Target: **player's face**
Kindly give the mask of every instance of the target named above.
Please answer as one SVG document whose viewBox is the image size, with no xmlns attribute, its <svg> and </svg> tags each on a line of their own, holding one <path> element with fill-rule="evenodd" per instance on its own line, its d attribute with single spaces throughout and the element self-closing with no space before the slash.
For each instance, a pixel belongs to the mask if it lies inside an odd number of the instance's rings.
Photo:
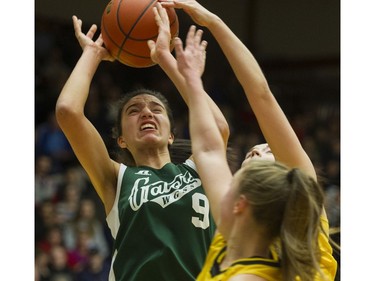
<svg viewBox="0 0 375 281">
<path fill-rule="evenodd" d="M 151 95 L 145 94 L 141 94 L 130 99 L 124 106 L 122 114 L 122 135 L 120 138 L 123 144 L 132 152 L 132 149 L 146 146 L 147 148 L 152 147 L 158 148 L 165 147 L 173 142 L 173 136 L 171 132 L 171 128 L 166 109 L 163 103 L 157 98 Z"/>
<path fill-rule="evenodd" d="M 275 161 L 275 158 L 270 148 L 267 143 L 263 143 L 265 144 L 260 144 L 253 147 L 252 147 L 246 155 L 244 161 L 242 162 L 242 166 L 243 166 L 250 161 L 255 160 L 262 160 Z"/>
</svg>

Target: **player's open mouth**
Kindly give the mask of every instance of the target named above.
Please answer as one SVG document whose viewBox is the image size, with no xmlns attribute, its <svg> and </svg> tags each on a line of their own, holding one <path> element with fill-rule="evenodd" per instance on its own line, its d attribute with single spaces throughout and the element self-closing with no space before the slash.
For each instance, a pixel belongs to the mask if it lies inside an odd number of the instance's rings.
<svg viewBox="0 0 375 281">
<path fill-rule="evenodd" d="M 156 129 L 156 126 L 154 124 L 150 123 L 145 123 L 147 124 L 143 124 L 140 129 L 142 130 L 140 131 L 148 130 L 152 130 Z"/>
</svg>

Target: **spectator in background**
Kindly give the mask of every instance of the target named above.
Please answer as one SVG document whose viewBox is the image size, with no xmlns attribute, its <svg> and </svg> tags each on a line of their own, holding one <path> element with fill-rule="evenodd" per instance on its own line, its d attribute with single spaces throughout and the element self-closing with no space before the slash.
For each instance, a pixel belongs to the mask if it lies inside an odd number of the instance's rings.
<svg viewBox="0 0 375 281">
<path fill-rule="evenodd" d="M 60 173 L 56 173 L 53 169 L 53 160 L 51 156 L 45 155 L 36 156 L 35 163 L 35 204 L 38 205 L 42 203 L 43 201 L 48 200 L 54 201 L 58 192 L 60 186 L 63 182 L 63 175 Z"/>
<path fill-rule="evenodd" d="M 79 281 L 108 281 L 108 276 L 110 268 L 110 260 L 104 258 L 97 250 L 94 249 L 90 251 L 89 255 L 89 259 L 87 264 L 85 268 L 80 272 L 76 274 L 76 279 Z"/>
<path fill-rule="evenodd" d="M 35 251 L 35 281 L 50 281 L 50 270 L 49 265 L 50 261 L 49 260 L 49 254 L 44 251 L 40 249 L 36 248 Z"/>
<path fill-rule="evenodd" d="M 35 154 L 37 159 L 41 155 L 45 155 L 49 156 L 52 160 L 52 172 L 60 172 L 70 164 L 75 162 L 75 158 L 72 149 L 67 139 L 57 123 L 56 118 L 54 112 L 49 112 L 48 120 L 38 125 L 36 129 L 35 136 Z"/>
<path fill-rule="evenodd" d="M 63 197 L 56 204 L 55 208 L 56 212 L 56 218 L 58 223 L 65 226 L 75 219 L 78 215 L 79 210 L 81 201 L 82 192 L 82 188 L 78 185 L 73 183 L 70 183 L 62 187 Z"/>
<path fill-rule="evenodd" d="M 89 247 L 97 249 L 101 255 L 105 258 L 107 258 L 110 252 L 109 246 L 106 239 L 105 235 L 105 231 L 104 224 L 97 218 L 96 213 L 96 208 L 93 200 L 89 198 L 85 198 L 81 200 L 78 213 L 74 220 L 67 224 L 64 230 L 64 240 L 66 244 L 67 249 L 70 250 L 77 249 L 81 233 L 86 233 L 87 235 L 88 242 L 90 245 Z"/>
<path fill-rule="evenodd" d="M 44 200 L 44 201 L 40 203 L 41 204 L 35 206 L 35 238 L 36 242 L 37 242 L 44 238 L 45 235 L 50 227 L 52 227 L 57 224 L 55 209 L 55 206 L 53 202 L 49 200 Z"/>
<path fill-rule="evenodd" d="M 75 234 L 76 236 L 76 241 L 75 245 L 73 249 L 68 249 L 67 251 L 68 255 L 68 259 L 67 263 L 72 272 L 77 273 L 81 272 L 88 264 L 89 259 L 89 255 L 91 251 L 96 249 L 95 245 L 93 242 L 93 233 L 86 229 L 78 229 Z"/>
<path fill-rule="evenodd" d="M 89 180 L 86 173 L 83 169 L 79 164 L 78 164 L 67 167 L 65 170 L 65 183 L 68 184 L 72 184 L 77 185 L 82 192 L 86 192 L 86 188 L 87 190 L 89 185 Z"/>
<path fill-rule="evenodd" d="M 63 278 L 67 281 L 74 281 L 74 275 L 68 265 L 68 255 L 66 249 L 62 246 L 55 246 L 51 248 L 50 253 L 50 262 L 49 266 L 50 270 L 50 281 L 55 280 L 59 280 Z"/>
<path fill-rule="evenodd" d="M 58 225 L 51 225 L 47 230 L 44 238 L 39 241 L 36 245 L 38 249 L 43 251 L 47 253 L 50 253 L 51 249 L 55 247 L 56 246 L 60 246 L 65 247 L 63 239 L 63 233 L 61 227 Z"/>
</svg>

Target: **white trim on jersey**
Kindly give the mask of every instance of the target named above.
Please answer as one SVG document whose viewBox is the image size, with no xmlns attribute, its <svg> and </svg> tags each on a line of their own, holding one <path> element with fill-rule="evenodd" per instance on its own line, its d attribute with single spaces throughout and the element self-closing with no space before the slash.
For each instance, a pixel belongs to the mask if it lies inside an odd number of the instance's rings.
<svg viewBox="0 0 375 281">
<path fill-rule="evenodd" d="M 196 171 L 197 171 L 196 166 L 193 160 L 189 159 L 188 159 L 182 164 L 185 164 Z"/>
<path fill-rule="evenodd" d="M 119 173 L 118 172 L 118 177 L 115 200 L 111 210 L 108 215 L 106 219 L 108 225 L 111 231 L 112 236 L 115 240 L 119 229 L 120 225 L 119 215 L 118 204 L 121 188 L 121 186 L 124 174 L 127 167 L 123 164 L 120 164 Z"/>
</svg>

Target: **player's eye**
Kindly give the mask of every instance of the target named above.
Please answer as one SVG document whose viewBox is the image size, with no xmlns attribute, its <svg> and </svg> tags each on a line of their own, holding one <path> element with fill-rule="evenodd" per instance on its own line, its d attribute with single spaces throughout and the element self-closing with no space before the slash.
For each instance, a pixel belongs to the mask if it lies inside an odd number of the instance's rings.
<svg viewBox="0 0 375 281">
<path fill-rule="evenodd" d="M 139 110 L 137 108 L 133 107 L 133 108 L 128 109 L 128 111 L 127 111 L 129 115 L 132 114 L 137 113 Z"/>
<path fill-rule="evenodd" d="M 159 106 L 155 107 L 151 110 L 155 113 L 159 113 L 163 112 L 163 108 Z"/>
</svg>

